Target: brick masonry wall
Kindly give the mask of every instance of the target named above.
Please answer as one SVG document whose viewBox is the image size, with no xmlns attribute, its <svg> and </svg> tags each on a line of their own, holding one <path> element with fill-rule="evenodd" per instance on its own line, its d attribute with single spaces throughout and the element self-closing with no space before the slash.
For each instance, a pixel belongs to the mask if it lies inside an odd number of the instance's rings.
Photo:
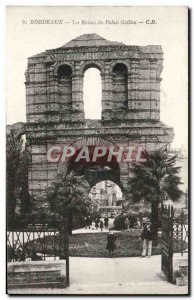
<svg viewBox="0 0 194 300">
<path fill-rule="evenodd" d="M 29 170 L 29 191 L 35 198 L 37 202 L 46 201 L 46 190 L 54 180 L 59 169 L 68 172 L 68 166 L 48 163 L 46 156 L 48 145 L 60 143 L 64 145 L 74 144 L 78 140 L 85 139 L 84 143 L 89 145 L 93 136 L 117 145 L 136 143 L 143 145 L 150 151 L 171 143 L 173 138 L 173 130 L 160 122 L 160 91 L 161 73 L 163 66 L 163 53 L 160 46 L 133 46 L 117 45 L 97 46 L 93 47 L 63 47 L 47 51 L 29 58 L 26 74 L 26 98 L 27 118 L 26 131 L 28 148 L 32 155 L 32 164 Z M 84 120 L 83 89 L 83 76 L 86 69 L 91 66 L 96 67 L 101 71 L 102 85 L 102 121 Z M 130 167 L 126 162 L 119 165 L 120 171 L 120 181 L 127 189 Z M 71 75 L 60 80 L 58 71 L 60 66 L 66 66 L 71 69 Z M 124 76 L 116 76 L 113 71 L 118 64 L 124 65 L 127 71 Z"/>
</svg>

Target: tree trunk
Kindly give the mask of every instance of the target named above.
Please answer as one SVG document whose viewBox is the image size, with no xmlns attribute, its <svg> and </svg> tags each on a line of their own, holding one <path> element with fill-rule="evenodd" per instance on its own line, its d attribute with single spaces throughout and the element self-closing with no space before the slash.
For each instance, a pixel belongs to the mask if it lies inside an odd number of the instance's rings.
<svg viewBox="0 0 194 300">
<path fill-rule="evenodd" d="M 158 243 L 158 214 L 159 216 L 158 211 L 158 203 L 156 202 L 152 202 L 152 208 L 151 217 L 151 221 L 153 228 L 153 244 L 156 246 Z"/>
<path fill-rule="evenodd" d="M 68 246 L 69 248 L 68 241 L 68 226 L 69 222 L 67 218 L 64 218 L 60 220 L 60 238 L 59 242 L 60 252 L 60 259 L 66 259 L 68 251 L 69 251 Z"/>
<path fill-rule="evenodd" d="M 70 235 L 72 235 L 73 223 L 73 215 L 72 210 L 69 211 L 68 220 L 68 231 Z"/>
</svg>

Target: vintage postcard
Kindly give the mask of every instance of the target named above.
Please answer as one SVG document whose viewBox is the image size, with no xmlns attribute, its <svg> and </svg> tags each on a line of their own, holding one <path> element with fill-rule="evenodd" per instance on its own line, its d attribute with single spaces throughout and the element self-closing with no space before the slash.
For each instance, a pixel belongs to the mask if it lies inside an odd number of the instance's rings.
<svg viewBox="0 0 194 300">
<path fill-rule="evenodd" d="M 6 17 L 6 57 L 7 61 L 6 80 L 7 91 L 6 162 L 7 285 L 7 294 L 122 295 L 189 295 L 189 241 L 188 148 L 188 7 L 151 7 L 109 6 L 100 7 L 42 6 L 8 6 Z"/>
</svg>

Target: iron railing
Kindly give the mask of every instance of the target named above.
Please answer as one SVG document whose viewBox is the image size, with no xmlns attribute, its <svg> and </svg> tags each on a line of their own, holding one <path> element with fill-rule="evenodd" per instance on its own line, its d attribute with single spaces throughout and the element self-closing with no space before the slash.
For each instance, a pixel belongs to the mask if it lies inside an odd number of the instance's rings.
<svg viewBox="0 0 194 300">
<path fill-rule="evenodd" d="M 188 250 L 188 216 L 183 211 L 177 215 L 174 213 L 176 212 L 172 206 L 167 206 L 163 205 L 161 206 L 162 226 L 161 248 L 162 250 L 162 270 L 166 276 L 168 281 L 171 282 L 173 281 L 173 253 L 180 253 L 182 257 Z"/>
<path fill-rule="evenodd" d="M 61 235 L 59 228 L 48 228 L 47 224 L 28 224 L 27 228 L 23 228 L 11 229 L 7 230 L 7 255 L 8 261 L 11 261 L 38 260 L 56 259 L 65 258 L 67 250 L 68 244 L 68 240 L 66 235 Z"/>
<path fill-rule="evenodd" d="M 181 253 L 181 257 L 182 255 L 183 257 L 184 253 L 188 253 L 188 215 L 186 215 L 182 210 L 181 214 L 176 217 L 173 218 L 173 232 L 174 248 L 174 252 L 176 252 Z"/>
</svg>

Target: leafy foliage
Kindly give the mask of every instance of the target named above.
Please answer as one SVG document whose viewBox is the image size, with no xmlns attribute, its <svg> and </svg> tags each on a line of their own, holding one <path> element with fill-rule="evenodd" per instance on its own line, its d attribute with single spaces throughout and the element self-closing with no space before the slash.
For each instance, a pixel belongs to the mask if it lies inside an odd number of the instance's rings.
<svg viewBox="0 0 194 300">
<path fill-rule="evenodd" d="M 25 251 L 23 250 L 21 246 L 16 246 L 18 245 L 14 244 L 13 247 L 9 246 L 7 248 L 7 258 L 8 262 L 13 261 L 11 260 L 18 261 L 25 261 L 26 257 Z"/>
<path fill-rule="evenodd" d="M 129 184 L 129 193 L 133 202 L 138 202 L 142 200 L 142 199 L 148 202 L 154 202 L 158 203 L 162 202 L 166 199 L 169 198 L 174 201 L 175 201 L 181 196 L 182 192 L 179 188 L 179 186 L 181 183 L 180 179 L 179 174 L 180 167 L 175 166 L 177 158 L 177 156 L 171 156 L 165 149 L 160 149 L 156 151 L 151 153 L 145 152 L 145 162 L 139 163 L 134 163 L 132 170 L 134 177 L 130 179 Z"/>
<path fill-rule="evenodd" d="M 21 214 L 29 213 L 31 208 L 31 201 L 30 196 L 28 192 L 28 166 L 30 159 L 29 154 L 25 148 L 25 144 L 23 139 L 20 135 L 19 138 L 16 130 L 10 130 L 6 137 L 6 181 L 7 207 L 7 211 L 8 219 L 10 220 L 15 218 L 16 206 L 18 206 Z"/>
<path fill-rule="evenodd" d="M 170 198 L 173 202 L 179 199 L 182 193 L 182 191 L 178 188 L 181 183 L 180 179 L 179 174 L 180 167 L 177 167 L 176 164 L 177 156 L 171 155 L 163 148 L 150 153 L 146 152 L 144 153 L 145 161 L 133 164 L 132 172 L 134 176 L 129 180 L 129 192 L 130 198 L 133 202 L 137 202 L 144 201 L 151 204 L 152 208 L 151 219 L 153 226 L 154 242 L 157 243 L 158 237 L 159 217 L 158 204 Z"/>
<path fill-rule="evenodd" d="M 88 212 L 90 203 L 88 196 L 90 187 L 88 183 L 83 176 L 78 176 L 72 171 L 66 175 L 66 174 L 62 173 L 58 174 L 56 181 L 52 184 L 48 192 L 48 199 L 50 206 L 51 211 L 62 221 L 66 218 L 68 220 L 69 228 L 70 233 L 73 225 L 73 215 L 84 215 Z"/>
<path fill-rule="evenodd" d="M 114 225 L 116 230 L 122 230 L 127 229 L 127 225 L 125 224 L 126 216 L 122 215 L 120 215 L 116 217 L 114 221 Z"/>
</svg>

